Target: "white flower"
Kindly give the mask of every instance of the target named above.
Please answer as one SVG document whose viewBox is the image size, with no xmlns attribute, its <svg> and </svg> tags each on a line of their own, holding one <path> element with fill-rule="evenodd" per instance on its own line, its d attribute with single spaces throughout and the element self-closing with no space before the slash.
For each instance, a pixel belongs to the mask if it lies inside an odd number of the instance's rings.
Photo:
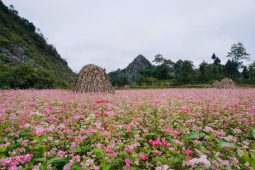
<svg viewBox="0 0 255 170">
<path fill-rule="evenodd" d="M 194 167 L 198 164 L 203 164 L 205 168 L 209 168 L 211 165 L 210 161 L 208 160 L 206 155 L 201 155 L 201 157 L 199 158 L 193 158 L 193 159 L 189 161 L 189 165 L 193 167 Z"/>
<path fill-rule="evenodd" d="M 29 128 L 30 126 L 30 124 L 25 124 L 24 126 L 25 128 Z"/>
<path fill-rule="evenodd" d="M 162 165 L 158 167 L 156 167 L 156 170 L 169 170 L 169 166 L 167 165 Z"/>
</svg>

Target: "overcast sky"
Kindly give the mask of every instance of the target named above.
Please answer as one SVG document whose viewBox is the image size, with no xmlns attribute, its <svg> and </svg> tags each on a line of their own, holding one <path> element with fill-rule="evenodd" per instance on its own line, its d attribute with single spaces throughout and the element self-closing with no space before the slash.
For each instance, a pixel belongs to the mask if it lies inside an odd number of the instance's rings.
<svg viewBox="0 0 255 170">
<path fill-rule="evenodd" d="M 210 57 L 214 51 L 225 63 L 227 53 L 233 43 L 242 42 L 254 61 L 255 51 L 255 0 L 124 0 L 17 0 L 2 0 L 7 5 L 13 4 L 21 16 L 34 23 L 47 38 L 49 43 L 53 44 L 57 49 L 61 56 L 66 59 L 70 67 L 77 73 L 83 65 L 93 63 L 105 68 L 107 72 L 126 67 L 138 54 L 142 54 L 151 61 L 156 54 L 163 54 L 164 57 L 176 61 L 179 59 L 190 59 L 197 65 L 204 60 L 210 62 Z"/>
</svg>

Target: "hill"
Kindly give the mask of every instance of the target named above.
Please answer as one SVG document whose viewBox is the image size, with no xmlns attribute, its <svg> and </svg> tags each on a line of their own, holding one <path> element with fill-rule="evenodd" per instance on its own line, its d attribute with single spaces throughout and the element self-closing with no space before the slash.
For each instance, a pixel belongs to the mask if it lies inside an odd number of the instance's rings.
<svg viewBox="0 0 255 170">
<path fill-rule="evenodd" d="M 128 83 L 134 82 L 138 77 L 139 76 L 141 71 L 145 69 L 150 68 L 152 65 L 149 60 L 147 60 L 144 56 L 140 55 L 138 55 L 127 67 L 123 69 L 119 69 L 115 71 L 111 72 L 108 74 L 112 81 L 113 85 L 124 85 Z"/>
<path fill-rule="evenodd" d="M 19 16 L 17 11 L 12 6 L 9 8 L 5 6 L 1 0 L 0 1 L 0 88 L 67 88 L 73 80 L 75 75 L 68 66 L 67 62 L 63 59 L 61 57 L 54 46 L 47 43 L 44 37 L 32 23 L 25 19 Z"/>
</svg>

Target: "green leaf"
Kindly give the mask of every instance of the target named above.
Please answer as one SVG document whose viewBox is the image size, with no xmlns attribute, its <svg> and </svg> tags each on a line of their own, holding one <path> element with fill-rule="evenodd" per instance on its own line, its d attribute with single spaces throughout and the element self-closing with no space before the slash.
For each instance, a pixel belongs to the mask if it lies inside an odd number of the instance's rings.
<svg viewBox="0 0 255 170">
<path fill-rule="evenodd" d="M 61 162 L 66 160 L 64 159 L 66 158 L 54 157 L 48 160 L 49 165 L 50 164 L 53 164 L 57 162 Z"/>
<path fill-rule="evenodd" d="M 0 153 L 4 153 L 6 151 L 7 147 L 4 147 L 0 148 Z"/>
<path fill-rule="evenodd" d="M 79 163 L 74 163 L 73 165 L 72 163 L 71 170 L 82 170 L 82 169 Z"/>
<path fill-rule="evenodd" d="M 255 128 L 253 128 L 252 133 L 253 138 L 255 139 Z"/>
<path fill-rule="evenodd" d="M 234 147 L 234 144 L 227 142 L 224 141 L 220 139 L 216 139 L 217 143 L 218 141 L 218 146 L 221 148 L 227 147 L 232 148 Z"/>
<path fill-rule="evenodd" d="M 189 135 L 189 138 L 193 138 L 191 139 L 198 137 L 202 137 L 206 136 L 204 133 L 196 131 L 192 131 Z"/>
<path fill-rule="evenodd" d="M 112 167 L 111 164 L 104 162 L 102 164 L 102 170 L 108 170 Z"/>
</svg>

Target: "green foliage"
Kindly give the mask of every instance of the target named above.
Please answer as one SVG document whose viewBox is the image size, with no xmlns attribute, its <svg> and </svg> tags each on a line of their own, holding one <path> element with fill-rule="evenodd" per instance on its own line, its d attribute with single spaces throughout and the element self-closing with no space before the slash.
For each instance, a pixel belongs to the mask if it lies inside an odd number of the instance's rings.
<svg viewBox="0 0 255 170">
<path fill-rule="evenodd" d="M 73 80 L 75 75 L 68 66 L 65 60 L 62 59 L 56 50 L 54 46 L 47 44 L 47 43 L 44 37 L 33 24 L 24 18 L 20 17 L 16 11 L 13 6 L 7 7 L 0 0 L 0 47 L 7 49 L 14 55 L 16 55 L 13 50 L 13 46 L 15 45 L 23 48 L 29 60 L 25 64 L 21 62 L 13 61 L 11 57 L 7 56 L 0 52 L 0 88 L 53 88 L 60 87 L 65 88 L 69 87 Z"/>
<path fill-rule="evenodd" d="M 249 78 L 248 79 L 249 83 L 253 83 L 254 85 L 255 81 L 255 62 L 249 66 L 249 69 L 248 74 Z"/>
<path fill-rule="evenodd" d="M 231 57 L 233 61 L 237 62 L 241 62 L 239 61 L 250 58 L 247 56 L 251 55 L 247 53 L 245 48 L 244 48 L 243 44 L 239 42 L 240 43 L 234 44 L 233 44 L 230 51 L 227 56 L 227 57 Z"/>
<path fill-rule="evenodd" d="M 228 77 L 232 78 L 233 80 L 237 80 L 240 76 L 240 74 L 238 68 L 238 64 L 239 66 L 238 62 L 237 62 L 233 60 L 228 60 L 226 64 L 225 65 L 224 70 L 224 74 Z"/>
<path fill-rule="evenodd" d="M 190 83 L 194 81 L 195 76 L 195 72 L 193 68 L 193 64 L 192 61 L 184 60 L 179 60 L 174 64 L 174 68 L 175 78 L 178 84 L 185 83 Z"/>
<path fill-rule="evenodd" d="M 253 128 L 252 131 L 252 135 L 255 140 L 255 128 Z"/>
<path fill-rule="evenodd" d="M 43 68 L 39 67 L 38 68 L 28 64 L 20 64 L 10 67 L 8 65 L 4 64 L 0 64 L 0 80 L 1 84 L 0 85 L 0 89 L 17 88 L 25 89 L 30 88 L 35 88 L 39 89 L 46 88 L 62 88 L 67 86 L 69 82 L 64 82 L 58 78 L 53 76 L 54 75 L 47 70 Z"/>
</svg>

